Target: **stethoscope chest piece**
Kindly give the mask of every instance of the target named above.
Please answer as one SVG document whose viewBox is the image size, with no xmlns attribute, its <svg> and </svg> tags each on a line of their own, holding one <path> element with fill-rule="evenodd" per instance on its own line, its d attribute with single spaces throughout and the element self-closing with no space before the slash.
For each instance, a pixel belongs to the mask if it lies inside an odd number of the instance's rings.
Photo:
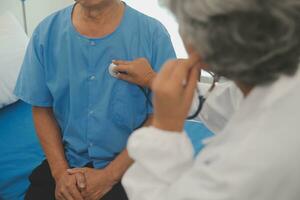
<svg viewBox="0 0 300 200">
<path fill-rule="evenodd" d="M 112 77 L 117 78 L 118 75 L 120 73 L 116 71 L 115 70 L 116 65 L 113 63 L 112 62 L 109 66 L 108 71 L 109 69 L 109 73 Z"/>
</svg>

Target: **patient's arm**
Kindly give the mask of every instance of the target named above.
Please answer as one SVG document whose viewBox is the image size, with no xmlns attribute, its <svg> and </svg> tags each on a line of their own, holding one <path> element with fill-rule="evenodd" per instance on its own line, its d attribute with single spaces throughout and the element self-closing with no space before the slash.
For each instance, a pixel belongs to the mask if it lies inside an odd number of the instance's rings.
<svg viewBox="0 0 300 200">
<path fill-rule="evenodd" d="M 58 124 L 54 116 L 52 108 L 33 107 L 33 114 L 34 122 L 38 136 L 47 158 L 51 171 L 56 183 L 55 194 L 56 199 L 59 200 L 66 199 L 63 197 L 71 197 L 74 199 L 83 200 L 79 190 L 76 184 L 76 178 L 83 175 L 69 175 L 67 172 L 68 167 L 69 167 L 65 157 L 60 131 Z"/>
<path fill-rule="evenodd" d="M 33 115 L 35 127 L 40 141 L 50 166 L 53 177 L 56 179 L 64 172 L 69 168 L 68 164 L 65 157 L 64 150 L 61 137 L 60 129 L 56 120 L 53 113 L 52 108 L 37 107 L 33 107 L 32 112 L 33 110 Z"/>
</svg>

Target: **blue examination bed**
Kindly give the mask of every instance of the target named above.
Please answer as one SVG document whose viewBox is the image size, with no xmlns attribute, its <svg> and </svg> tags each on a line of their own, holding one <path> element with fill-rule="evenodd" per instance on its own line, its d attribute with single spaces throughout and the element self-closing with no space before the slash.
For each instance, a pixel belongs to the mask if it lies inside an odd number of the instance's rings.
<svg viewBox="0 0 300 200">
<path fill-rule="evenodd" d="M 28 186 L 29 182 L 27 179 L 33 168 L 37 166 L 43 159 L 43 154 L 35 134 L 31 114 L 31 107 L 23 102 L 19 101 L 18 102 L 5 108 L 0 110 L 0 200 L 19 200 L 23 199 L 24 193 Z"/>
<path fill-rule="evenodd" d="M 18 102 L 0 110 L 0 200 L 20 200 L 24 198 L 24 194 L 29 184 L 28 177 L 33 169 L 44 159 L 44 156 L 35 133 L 31 113 L 31 106 L 21 101 Z M 185 128 L 195 148 L 196 152 L 199 152 L 203 146 L 202 144 L 202 140 L 213 135 L 203 124 L 194 122 L 187 122 Z"/>
</svg>

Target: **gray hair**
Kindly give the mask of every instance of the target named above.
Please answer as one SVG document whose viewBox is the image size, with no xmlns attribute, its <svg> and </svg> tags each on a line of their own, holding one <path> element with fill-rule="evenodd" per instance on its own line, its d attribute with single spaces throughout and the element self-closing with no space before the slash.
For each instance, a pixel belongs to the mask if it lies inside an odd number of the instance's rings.
<svg viewBox="0 0 300 200">
<path fill-rule="evenodd" d="M 221 76 L 250 85 L 260 85 L 270 83 L 278 79 L 282 74 L 289 75 L 293 75 L 299 69 L 300 43 L 300 0 L 161 0 L 175 15 L 179 23 L 181 32 L 183 33 L 187 41 L 191 43 L 209 65 L 210 70 Z"/>
</svg>

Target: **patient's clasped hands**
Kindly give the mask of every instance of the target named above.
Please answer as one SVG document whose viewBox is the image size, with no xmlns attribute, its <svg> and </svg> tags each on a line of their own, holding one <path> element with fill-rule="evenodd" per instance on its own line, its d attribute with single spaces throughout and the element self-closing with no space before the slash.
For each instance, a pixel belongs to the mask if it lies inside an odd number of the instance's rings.
<svg viewBox="0 0 300 200">
<path fill-rule="evenodd" d="M 68 169 L 61 177 L 56 184 L 56 198 L 59 200 L 71 199 L 76 200 L 98 200 L 102 198 L 107 192 L 109 192 L 116 183 L 109 171 L 110 170 L 104 169 L 82 168 L 75 168 L 73 169 Z"/>
</svg>

